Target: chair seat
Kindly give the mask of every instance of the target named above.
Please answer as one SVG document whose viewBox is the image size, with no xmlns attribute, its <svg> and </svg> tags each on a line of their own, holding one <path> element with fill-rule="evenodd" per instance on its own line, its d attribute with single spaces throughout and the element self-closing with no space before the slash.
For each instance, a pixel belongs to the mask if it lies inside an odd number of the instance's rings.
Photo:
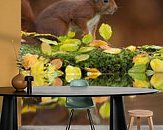
<svg viewBox="0 0 163 130">
<path fill-rule="evenodd" d="M 94 105 L 91 97 L 67 97 L 67 100 L 65 106 L 69 108 L 76 109 L 88 109 L 94 107 Z"/>
</svg>

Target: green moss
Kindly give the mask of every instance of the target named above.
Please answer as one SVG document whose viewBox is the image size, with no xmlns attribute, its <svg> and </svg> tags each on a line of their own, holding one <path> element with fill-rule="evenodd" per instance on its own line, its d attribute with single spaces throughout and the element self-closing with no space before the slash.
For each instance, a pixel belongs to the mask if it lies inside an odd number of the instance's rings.
<svg viewBox="0 0 163 130">
<path fill-rule="evenodd" d="M 20 48 L 20 50 L 19 55 L 22 56 L 29 53 L 32 54 L 38 55 L 42 55 L 41 49 L 39 45 L 34 45 L 22 44 Z"/>
<path fill-rule="evenodd" d="M 118 54 L 111 54 L 103 52 L 102 51 L 101 49 L 95 49 L 86 53 L 87 54 L 89 55 L 89 59 L 76 63 L 75 58 L 78 55 L 84 53 L 77 52 L 59 53 L 53 53 L 53 55 L 49 56 L 42 53 L 41 50 L 40 46 L 22 44 L 20 52 L 21 57 L 22 56 L 28 53 L 34 54 L 48 58 L 52 59 L 57 58 L 59 58 L 63 60 L 64 61 L 63 68 L 64 68 L 68 65 L 78 66 L 81 68 L 89 67 L 90 68 L 96 68 L 101 71 L 99 72 L 105 73 L 116 72 L 120 71 L 123 72 L 127 72 L 133 65 L 132 60 L 135 55 L 139 53 L 140 52 L 134 51 L 130 51 L 126 49 L 122 49 L 122 52 Z M 53 48 L 55 48 L 54 46 Z"/>
</svg>

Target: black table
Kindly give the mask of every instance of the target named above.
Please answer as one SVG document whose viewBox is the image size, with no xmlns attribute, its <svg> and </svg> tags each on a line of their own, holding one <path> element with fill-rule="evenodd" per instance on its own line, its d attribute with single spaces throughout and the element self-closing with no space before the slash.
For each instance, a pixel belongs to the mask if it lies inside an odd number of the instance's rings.
<svg viewBox="0 0 163 130">
<path fill-rule="evenodd" d="M 3 100 L 2 111 L 0 126 L 0 130 L 18 130 L 17 119 L 17 97 L 52 97 L 50 96 L 61 97 L 71 96 L 78 97 L 76 96 L 84 97 L 89 96 L 93 97 L 102 96 L 111 96 L 110 101 L 111 106 L 110 115 L 110 130 L 127 130 L 127 126 L 126 124 L 124 111 L 123 100 L 123 96 L 133 95 L 150 94 L 158 92 L 157 90 L 151 89 L 127 87 L 112 87 L 104 86 L 100 87 L 100 86 L 80 87 L 71 87 L 65 86 L 61 87 L 45 86 L 43 87 L 33 87 L 33 93 L 31 94 L 26 93 L 26 91 L 22 92 L 15 92 L 15 89 L 11 87 L 0 87 L 0 96 L 3 96 Z"/>
</svg>

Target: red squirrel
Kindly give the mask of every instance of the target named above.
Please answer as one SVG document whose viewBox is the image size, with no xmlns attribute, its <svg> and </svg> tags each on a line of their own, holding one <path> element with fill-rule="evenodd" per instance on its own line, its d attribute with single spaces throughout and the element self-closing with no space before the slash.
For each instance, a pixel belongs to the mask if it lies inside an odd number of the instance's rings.
<svg viewBox="0 0 163 130">
<path fill-rule="evenodd" d="M 79 34 L 82 36 L 85 34 L 92 33 L 95 38 L 95 33 L 98 23 L 100 19 L 103 14 L 112 14 L 117 10 L 117 6 L 114 0 L 61 0 L 53 3 L 44 9 L 38 16 L 35 20 L 34 23 L 35 27 L 35 31 L 39 33 L 49 33 L 58 36 L 67 34 L 68 31 L 74 31 L 78 30 Z"/>
<path fill-rule="evenodd" d="M 34 18 L 33 10 L 32 10 L 29 0 L 21 0 L 21 27 L 23 31 L 35 31 Z"/>
<path fill-rule="evenodd" d="M 108 2 L 104 2 L 104 0 L 62 0 L 57 2 L 56 2 L 46 8 L 40 13 L 35 22 L 36 27 L 36 31 L 40 33 L 50 33 L 58 36 L 63 35 L 65 35 L 69 30 L 73 30 L 73 28 L 80 30 L 82 35 L 89 33 L 92 33 L 95 38 L 95 31 L 99 22 L 101 15 L 106 14 L 112 14 L 116 11 L 117 7 L 117 6 L 114 0 L 108 0 Z"/>
</svg>

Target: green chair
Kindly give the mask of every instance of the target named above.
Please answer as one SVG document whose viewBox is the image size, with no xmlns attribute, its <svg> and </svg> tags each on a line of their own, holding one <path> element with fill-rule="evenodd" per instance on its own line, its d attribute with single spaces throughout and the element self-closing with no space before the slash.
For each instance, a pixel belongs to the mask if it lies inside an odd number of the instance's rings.
<svg viewBox="0 0 163 130">
<path fill-rule="evenodd" d="M 66 128 L 66 130 L 69 130 L 70 128 L 71 123 L 74 111 L 74 109 L 81 109 L 81 110 L 85 109 L 87 110 L 87 114 L 89 119 L 90 127 L 91 125 L 91 130 L 95 130 L 95 129 L 92 118 L 90 111 L 90 109 L 94 107 L 93 101 L 91 97 L 67 97 L 66 100 L 66 104 L 65 106 L 70 109 L 71 109 L 70 114 Z M 87 81 L 85 80 L 79 79 L 81 80 L 72 80 L 70 83 L 70 87 L 88 87 L 89 85 Z"/>
</svg>

